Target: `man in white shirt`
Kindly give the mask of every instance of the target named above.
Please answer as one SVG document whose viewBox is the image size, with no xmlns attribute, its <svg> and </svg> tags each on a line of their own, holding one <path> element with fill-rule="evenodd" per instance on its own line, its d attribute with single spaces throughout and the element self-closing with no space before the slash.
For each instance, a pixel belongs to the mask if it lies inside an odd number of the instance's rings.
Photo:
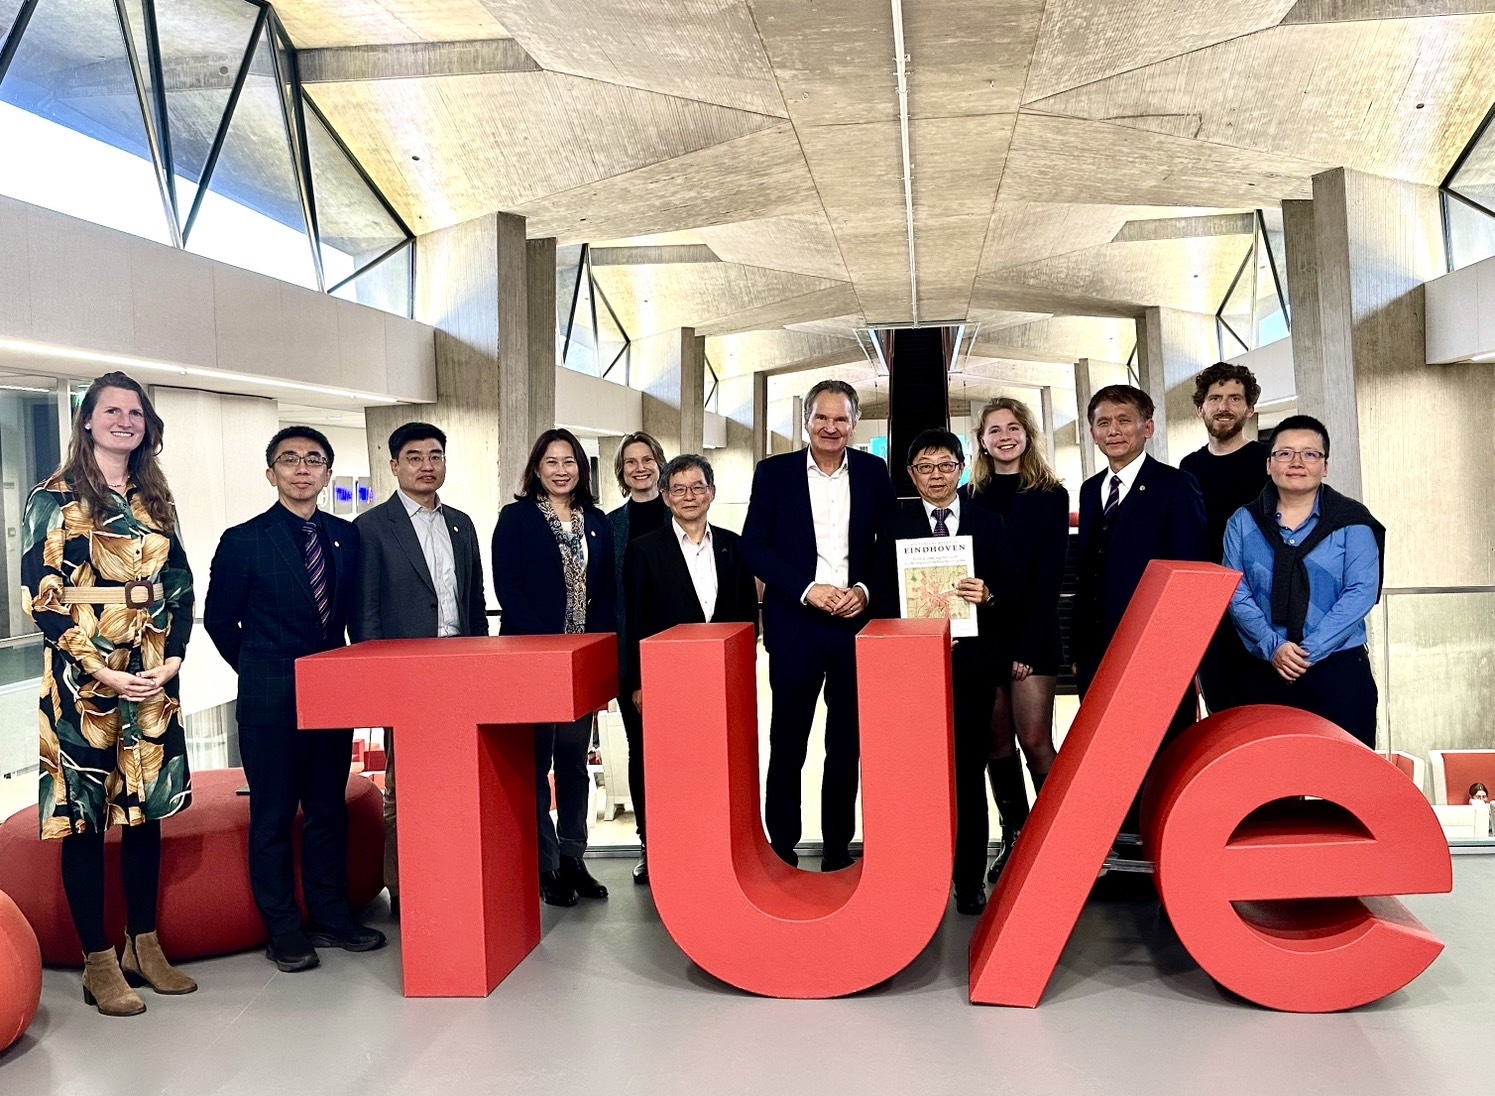
<svg viewBox="0 0 1495 1096">
<path fill-rule="evenodd" d="M 660 490 L 671 516 L 665 526 L 632 541 L 625 552 L 623 588 L 630 627 L 620 675 L 624 698 L 630 698 L 642 713 L 645 703 L 639 676 L 639 644 L 643 639 L 680 624 L 737 622 L 756 623 L 758 616 L 757 584 L 741 557 L 738 535 L 708 523 L 708 513 L 716 495 L 711 464 L 701 455 L 684 454 L 667 463 L 660 477 Z M 641 857 L 632 874 L 636 884 L 648 883 L 645 791 L 640 737 L 639 776 L 635 778 L 630 764 L 630 793 L 641 840 Z"/>
<path fill-rule="evenodd" d="M 481 556 L 475 528 L 469 516 L 443 503 L 438 495 L 446 476 L 446 435 L 429 423 L 405 423 L 389 436 L 390 466 L 399 486 L 388 501 L 361 514 L 356 521 L 361 534 L 358 610 L 349 617 L 352 640 L 436 638 L 488 634 Z M 399 906 L 394 744 L 392 732 L 386 729 L 385 812 L 386 832 L 385 879 L 394 909 Z"/>
<path fill-rule="evenodd" d="M 742 537 L 742 555 L 765 586 L 763 621 L 773 697 L 765 818 L 771 844 L 782 859 L 794 866 L 801 829 L 799 785 L 817 699 L 824 688 L 827 709 L 821 815 L 824 840 L 823 870 L 837 870 L 851 865 L 849 846 L 855 830 L 855 801 L 860 776 L 854 640 L 883 584 L 891 581 L 890 527 L 897 507 L 886 462 L 848 446 L 859 415 L 859 396 L 848 383 L 831 380 L 814 385 L 804 400 L 808 450 L 770 457 L 758 463 Z"/>
</svg>

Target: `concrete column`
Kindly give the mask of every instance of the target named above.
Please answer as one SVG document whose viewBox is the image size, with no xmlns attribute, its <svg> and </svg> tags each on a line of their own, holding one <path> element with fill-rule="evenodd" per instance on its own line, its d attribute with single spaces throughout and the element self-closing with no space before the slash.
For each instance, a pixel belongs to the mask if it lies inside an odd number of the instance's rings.
<svg viewBox="0 0 1495 1096">
<path fill-rule="evenodd" d="M 680 328 L 635 340 L 632 345 L 632 386 L 643 391 L 642 412 L 643 429 L 657 438 L 670 459 L 684 452 L 700 453 L 704 442 L 705 340 L 691 328 Z"/>
<path fill-rule="evenodd" d="M 1318 277 L 1319 267 L 1315 226 L 1314 202 L 1307 200 L 1286 200 L 1282 202 L 1286 255 L 1283 263 L 1290 311 L 1292 347 L 1298 410 L 1321 418 L 1324 410 L 1322 334 Z"/>
<path fill-rule="evenodd" d="M 1097 387 L 1092 380 L 1091 358 L 1080 358 L 1074 365 L 1075 385 L 1075 395 L 1077 411 L 1076 427 L 1082 479 L 1086 479 L 1095 474 L 1097 467 L 1097 451 L 1090 438 L 1087 409 Z"/>
<path fill-rule="evenodd" d="M 791 427 L 791 444 L 793 451 L 802 448 L 805 443 L 804 432 L 804 409 L 802 396 L 794 396 L 791 401 L 792 416 Z"/>
<path fill-rule="evenodd" d="M 555 240 L 526 241 L 524 218 L 507 214 L 491 214 L 417 238 L 416 318 L 436 328 L 437 402 L 428 405 L 370 407 L 365 412 L 370 466 L 377 495 L 386 498 L 395 486 L 388 469 L 387 436 L 396 425 L 409 420 L 429 420 L 448 435 L 448 471 L 443 497 L 473 517 L 484 552 L 485 576 L 492 577 L 488 546 L 499 508 L 513 496 L 530 448 L 538 433 L 554 424 Z"/>
<path fill-rule="evenodd" d="M 1054 398 L 1052 386 L 1043 386 L 1040 390 L 1040 402 L 1042 415 L 1041 424 L 1046 440 L 1047 456 L 1051 467 L 1055 465 L 1057 448 Z"/>
<path fill-rule="evenodd" d="M 1138 370 L 1142 387 L 1155 402 L 1155 432 L 1147 451 L 1158 460 L 1176 464 L 1178 459 L 1207 442 L 1207 432 L 1195 412 L 1192 400 L 1193 376 L 1215 361 L 1218 350 L 1213 317 L 1175 309 L 1149 307 L 1136 322 Z"/>
<path fill-rule="evenodd" d="M 768 403 L 768 375 L 762 372 L 754 372 L 753 377 L 752 408 L 751 419 L 753 434 L 753 458 L 755 463 L 763 459 L 771 452 L 769 436 Z"/>
</svg>

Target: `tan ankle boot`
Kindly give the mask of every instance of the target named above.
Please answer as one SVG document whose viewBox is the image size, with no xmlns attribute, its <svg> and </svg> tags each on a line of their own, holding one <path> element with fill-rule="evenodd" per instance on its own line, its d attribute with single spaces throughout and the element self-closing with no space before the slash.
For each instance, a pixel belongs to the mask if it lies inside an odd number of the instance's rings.
<svg viewBox="0 0 1495 1096">
<path fill-rule="evenodd" d="M 193 993 L 198 987 L 194 980 L 172 967 L 164 955 L 156 933 L 152 932 L 133 937 L 127 935 L 124 953 L 120 964 L 127 980 L 132 986 L 149 985 L 156 993 L 164 995 L 179 995 Z"/>
<path fill-rule="evenodd" d="M 127 984 L 114 951 L 108 950 L 86 954 L 83 978 L 84 999 L 87 1005 L 96 1006 L 101 1014 L 109 1016 L 131 1016 L 143 1013 L 146 1009 L 144 1002 Z"/>
</svg>

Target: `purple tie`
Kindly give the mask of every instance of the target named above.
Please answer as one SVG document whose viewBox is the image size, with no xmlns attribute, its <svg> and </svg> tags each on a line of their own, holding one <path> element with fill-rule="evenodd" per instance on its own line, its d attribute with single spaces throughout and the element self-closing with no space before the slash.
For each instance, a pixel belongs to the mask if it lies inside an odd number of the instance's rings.
<svg viewBox="0 0 1495 1096">
<path fill-rule="evenodd" d="M 948 508 L 938 508 L 931 511 L 935 520 L 934 529 L 934 536 L 939 537 L 945 537 L 950 536 L 946 521 L 953 511 Z"/>
<path fill-rule="evenodd" d="M 330 618 L 330 604 L 326 571 L 326 564 L 315 522 L 307 521 L 302 524 L 302 530 L 305 537 L 304 555 L 308 576 L 318 610 L 321 624 L 325 630 Z"/>
<path fill-rule="evenodd" d="M 1113 474 L 1110 483 L 1110 489 L 1107 502 L 1105 506 L 1103 515 L 1106 520 L 1112 519 L 1119 505 L 1119 490 L 1121 482 L 1119 475 Z"/>
</svg>

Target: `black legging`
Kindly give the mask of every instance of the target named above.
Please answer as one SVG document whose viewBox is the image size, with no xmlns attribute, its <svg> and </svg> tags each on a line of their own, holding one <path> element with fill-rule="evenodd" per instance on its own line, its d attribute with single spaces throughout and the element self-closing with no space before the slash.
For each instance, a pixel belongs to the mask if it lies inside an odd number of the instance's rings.
<svg viewBox="0 0 1495 1096">
<path fill-rule="evenodd" d="M 63 839 L 62 860 L 63 883 L 73 920 L 86 955 L 110 949 L 104 926 L 104 832 L 72 835 Z M 155 931 L 161 855 L 161 837 L 159 820 L 136 825 L 123 827 L 121 859 L 126 893 L 127 931 L 132 937 Z"/>
</svg>

